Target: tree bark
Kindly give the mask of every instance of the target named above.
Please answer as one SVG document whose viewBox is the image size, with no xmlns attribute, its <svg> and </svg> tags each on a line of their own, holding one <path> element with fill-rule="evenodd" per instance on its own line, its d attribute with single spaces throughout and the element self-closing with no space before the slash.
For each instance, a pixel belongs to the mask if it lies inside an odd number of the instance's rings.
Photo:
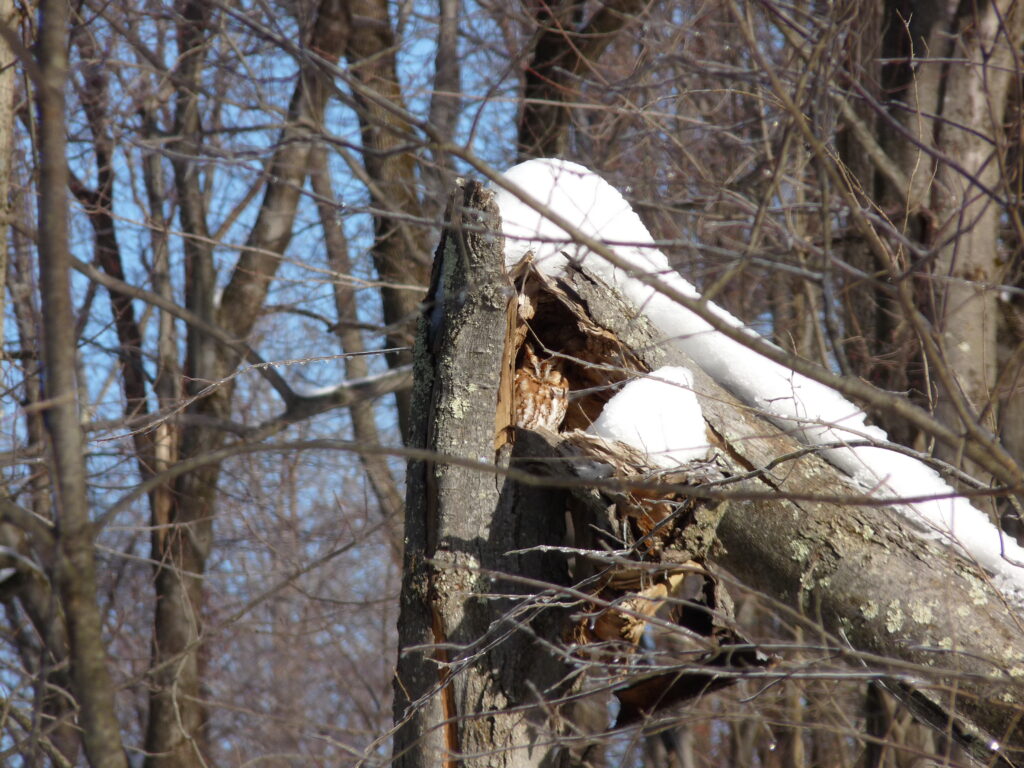
<svg viewBox="0 0 1024 768">
<path fill-rule="evenodd" d="M 583 3 L 578 0 L 536 0 L 532 5 L 537 31 L 530 62 L 526 69 L 522 110 L 518 122 L 518 155 L 521 160 L 537 157 L 569 157 L 572 119 L 571 104 L 580 89 L 577 80 L 596 63 L 602 52 L 624 25 L 644 8 L 645 0 L 614 0 L 602 4 L 586 24 L 582 24 Z"/>
<path fill-rule="evenodd" d="M 426 242 L 432 227 L 413 223 L 425 214 L 417 194 L 416 158 L 405 146 L 413 135 L 411 128 L 395 113 L 357 89 L 354 93 L 361 133 L 363 162 L 370 181 L 368 185 L 375 210 L 372 255 L 380 280 L 385 324 L 391 329 L 386 336 L 388 347 L 399 351 L 388 352 L 387 361 L 392 368 L 412 363 L 412 354 L 407 350 L 413 339 L 413 327 L 429 272 L 429 246 Z M 344 54 L 349 63 L 351 76 L 368 92 L 391 105 L 405 109 L 397 72 L 396 44 L 386 0 L 354 0 L 344 4 L 345 43 Z M 403 391 L 396 394 L 402 438 L 410 432 L 410 393 Z"/>
<path fill-rule="evenodd" d="M 1024 14 L 1016 2 L 1001 0 L 974 6 L 956 19 L 951 58 L 959 63 L 949 66 L 942 83 L 942 121 L 938 128 L 937 149 L 953 162 L 938 163 L 931 202 L 937 225 L 937 257 L 935 265 L 935 324 L 941 335 L 943 359 L 952 381 L 940 384 L 936 414 L 949 425 L 982 418 L 986 428 L 994 430 L 997 416 L 993 393 L 997 375 L 997 333 L 999 322 L 996 285 L 1002 282 L 1006 264 L 999 244 L 1000 208 L 993 195 L 1001 187 L 1007 143 L 1003 126 L 1009 90 L 1018 77 L 1018 56 L 1024 36 Z M 964 465 L 959 452 L 939 450 L 940 457 L 962 465 L 968 472 L 978 472 L 971 462 Z"/>
<path fill-rule="evenodd" d="M 503 572 L 551 584 L 565 584 L 565 569 L 544 558 L 507 553 L 538 544 L 559 544 L 564 531 L 564 500 L 562 492 L 521 487 L 494 474 L 446 463 L 446 457 L 494 462 L 496 469 L 508 465 L 511 456 L 507 445 L 495 456 L 495 424 L 510 288 L 503 266 L 503 246 L 491 193 L 472 181 L 456 198 L 435 264 L 427 311 L 418 323 L 412 445 L 436 452 L 436 461 L 410 461 L 406 509 L 406 555 L 399 624 L 400 655 L 395 684 L 395 761 L 402 768 L 446 766 L 544 766 L 552 745 L 545 726 L 546 708 L 538 699 L 565 677 L 567 665 L 537 639 L 556 639 L 560 623 L 517 599 L 499 599 L 488 595 L 529 592 L 500 578 Z"/>
<path fill-rule="evenodd" d="M 27 668 L 37 668 L 33 684 L 38 708 L 37 737 L 68 762 L 75 762 L 82 748 L 80 734 L 73 722 L 74 705 L 68 656 L 69 650 L 66 621 L 54 589 L 56 585 L 27 564 L 53 562 L 53 538 L 45 528 L 25 524 L 25 519 L 11 515 L 10 502 L 4 497 L 0 520 L 0 541 L 21 558 L 4 557 L 4 565 L 18 570 L 5 599 L 15 595 L 21 612 L 27 617 L 36 633 L 16 632 L 16 646 Z M 19 356 L 25 360 L 39 360 L 40 323 L 28 275 L 33 271 L 26 259 L 28 244 L 17 230 L 9 242 L 9 223 L 19 215 L 22 221 L 32 221 L 24 192 L 11 193 L 15 139 L 16 57 L 5 36 L 0 41 L 0 158 L 7 158 L 0 165 L 0 271 L 12 300 L 8 309 L 0 297 L 0 309 L 12 313 L 19 338 Z M 46 429 L 40 403 L 44 396 L 38 367 L 30 364 L 24 374 L 25 430 L 28 444 L 40 446 L 46 443 Z M 50 476 L 40 471 L 29 479 L 30 514 L 41 520 L 54 520 Z M 19 32 L 19 20 L 11 1 L 0 2 L 0 23 L 13 35 Z M 0 316 L 0 338 L 4 338 L 4 319 Z M 13 262 L 8 257 L 12 250 L 16 253 Z M 38 746 L 34 757 L 41 760 Z"/>
<path fill-rule="evenodd" d="M 19 652 L 23 655 L 34 652 L 41 669 L 34 682 L 42 722 L 56 724 L 51 737 L 56 749 L 73 762 L 81 750 L 81 739 L 72 722 L 73 698 L 67 694 L 72 689 L 68 667 L 68 644 L 66 623 L 56 594 L 56 585 L 49 579 L 36 579 L 37 573 L 22 573 L 24 583 L 15 590 L 21 609 L 33 624 L 43 647 L 27 649 L 19 642 Z M 43 400 L 42 371 L 38 363 L 41 358 L 41 322 L 33 284 L 34 263 L 29 254 L 30 244 L 16 228 L 12 234 L 13 256 L 7 277 L 7 287 L 12 300 L 10 307 L 19 336 L 18 352 L 21 359 L 38 361 L 35 365 L 27 366 L 23 384 L 24 428 L 28 445 L 46 445 L 46 428 L 40 404 Z M 53 544 L 52 537 L 25 524 L 25 518 L 14 518 L 8 508 L 3 511 L 4 523 L 19 530 L 6 532 L 12 539 L 12 547 L 27 540 L 32 546 L 31 551 L 42 565 L 52 560 Z M 51 473 L 37 472 L 30 479 L 28 485 L 28 519 L 55 520 Z M 27 195 L 19 194 L 15 199 L 15 208 L 26 222 L 35 217 L 27 208 Z M 23 563 L 12 563 L 10 567 L 26 570 Z M 28 633 L 19 633 L 26 641 Z"/>
<path fill-rule="evenodd" d="M 114 707 L 114 694 L 102 634 L 102 621 L 97 601 L 93 533 L 88 509 L 84 444 L 77 405 L 75 324 L 71 301 L 68 235 L 66 146 L 64 112 L 67 72 L 68 6 L 65 0 L 45 0 L 41 5 L 38 98 L 40 133 L 40 174 L 39 223 L 40 295 L 43 306 L 43 343 L 45 423 L 51 446 L 57 503 L 55 517 L 56 549 L 52 580 L 57 584 L 67 623 L 72 690 L 79 707 L 79 720 L 86 757 L 94 768 L 128 768 Z"/>
<path fill-rule="evenodd" d="M 5 38 L 0 35 L 0 156 L 3 160 L 0 164 L 0 279 L 5 280 L 8 270 L 8 228 L 13 209 L 9 196 L 15 135 L 15 105 L 16 91 L 15 74 L 16 56 Z M 1 0 L 0 5 L 0 24 L 12 35 L 16 34 L 19 28 L 18 17 L 15 11 L 13 0 Z M 6 293 L 0 293 L 0 339 L 4 338 L 4 323 L 6 314 L 3 310 L 6 297 Z"/>
<path fill-rule="evenodd" d="M 882 286 L 879 291 L 863 282 L 851 286 L 851 298 L 844 303 L 860 373 L 885 390 L 910 390 L 930 403 L 941 421 L 967 437 L 972 423 L 994 432 L 998 418 L 997 393 L 998 284 L 1005 278 L 1009 254 L 1000 240 L 1001 195 L 1013 196 L 1007 185 L 1006 151 L 1010 143 L 1004 123 L 1009 92 L 1017 84 L 1018 54 L 1024 34 L 1024 16 L 1015 2 L 945 3 L 928 0 L 886 0 L 865 17 L 864 38 L 882 35 L 881 65 L 870 59 L 857 62 L 860 94 L 868 96 L 860 118 L 848 104 L 843 113 L 853 135 L 862 135 L 844 157 L 861 176 L 863 188 L 886 211 L 898 232 L 912 247 L 893 240 L 891 263 L 882 264 L 862 253 L 853 253 L 850 262 L 867 273 L 879 271 L 897 280 L 914 279 L 914 301 L 931 319 L 938 344 L 932 354 L 904 308 Z M 988 476 L 976 463 L 963 457 L 963 446 L 936 446 L 937 456 L 985 480 Z M 917 437 L 903 422 L 882 419 L 891 435 L 908 444 Z M 878 74 L 878 90 L 874 93 L 872 80 Z"/>
<path fill-rule="evenodd" d="M 198 659 L 202 597 L 201 581 L 213 510 L 216 469 L 206 467 L 177 479 L 171 495 L 172 504 L 151 509 L 151 546 L 155 572 L 156 605 L 154 619 L 149 705 L 144 743 L 146 768 L 192 768 L 201 764 L 205 746 L 201 729 L 206 716 L 199 697 L 200 671 Z M 198 166 L 187 159 L 199 153 L 201 138 L 199 97 L 208 24 L 213 10 L 200 2 L 185 3 L 177 28 L 177 44 L 181 62 L 175 104 L 176 155 L 173 164 L 185 258 L 185 307 L 208 323 L 215 324 L 214 305 L 215 271 Z M 191 327 L 187 335 L 184 372 L 186 394 L 197 395 L 205 384 L 216 380 L 216 341 L 209 335 Z M 183 429 L 179 442 L 182 459 L 197 456 L 210 447 L 197 428 Z M 223 411 L 220 399 L 196 402 L 192 409 L 206 409 L 215 403 Z"/>
<path fill-rule="evenodd" d="M 458 120 L 461 113 L 461 59 L 458 45 L 461 0 L 439 0 L 437 51 L 435 57 L 435 72 L 428 121 L 432 128 L 446 141 L 454 143 Z M 424 171 L 430 181 L 427 191 L 432 201 L 443 201 L 455 178 L 453 158 L 446 150 L 435 147 L 432 152 L 434 164 Z"/>
</svg>

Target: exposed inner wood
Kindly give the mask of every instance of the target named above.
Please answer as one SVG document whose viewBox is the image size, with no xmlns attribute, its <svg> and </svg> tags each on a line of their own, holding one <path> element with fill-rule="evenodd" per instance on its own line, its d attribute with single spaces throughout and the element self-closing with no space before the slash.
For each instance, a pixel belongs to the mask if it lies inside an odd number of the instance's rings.
<svg viewBox="0 0 1024 768">
<path fill-rule="evenodd" d="M 659 648 L 659 662 L 690 667 L 692 672 L 673 671 L 671 675 L 630 676 L 615 693 L 622 704 L 619 720 L 622 724 L 735 681 L 735 677 L 716 676 L 714 667 L 746 668 L 770 665 L 774 660 L 756 651 L 731 623 L 731 602 L 705 565 L 725 503 L 676 490 L 719 481 L 727 475 L 724 465 L 713 459 L 669 472 L 652 464 L 645 454 L 625 444 L 596 437 L 585 431 L 623 384 L 652 370 L 648 364 L 614 333 L 599 324 L 567 282 L 544 276 L 527 260 L 511 275 L 516 292 L 509 305 L 509 329 L 505 359 L 511 361 L 506 376 L 525 364 L 525 346 L 559 359 L 569 384 L 571 403 L 557 433 L 548 429 L 511 431 L 523 463 L 552 477 L 595 477 L 612 483 L 571 492 L 567 512 L 572 518 L 575 551 L 574 579 L 593 599 L 576 614 L 564 634 L 577 656 L 592 663 L 620 666 L 629 659 L 635 665 L 641 641 L 677 625 L 672 652 Z M 743 651 L 722 653 L 731 646 Z"/>
</svg>

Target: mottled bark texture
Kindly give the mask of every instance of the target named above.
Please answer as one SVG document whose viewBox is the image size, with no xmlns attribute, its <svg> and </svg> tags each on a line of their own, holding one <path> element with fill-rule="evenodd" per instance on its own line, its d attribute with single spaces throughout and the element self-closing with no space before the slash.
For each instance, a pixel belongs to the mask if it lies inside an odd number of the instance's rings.
<svg viewBox="0 0 1024 768">
<path fill-rule="evenodd" d="M 560 491 L 523 487 L 481 467 L 469 468 L 446 462 L 446 458 L 479 462 L 499 469 L 510 464 L 509 445 L 495 454 L 495 416 L 511 287 L 503 269 L 502 245 L 492 194 L 473 182 L 455 197 L 448 226 L 437 254 L 427 310 L 420 321 L 416 350 L 412 445 L 436 452 L 437 460 L 409 462 L 405 567 L 399 626 L 400 657 L 395 684 L 396 765 L 408 768 L 458 764 L 468 766 L 543 766 L 552 747 L 545 726 L 548 711 L 542 701 L 569 670 L 556 652 L 542 641 L 554 639 L 561 624 L 531 595 L 537 588 L 501 578 L 503 573 L 543 583 L 565 584 L 565 571 L 557 559 L 508 553 L 530 546 L 559 543 L 564 533 L 564 500 Z M 487 597 L 514 592 L 519 598 Z"/>
</svg>

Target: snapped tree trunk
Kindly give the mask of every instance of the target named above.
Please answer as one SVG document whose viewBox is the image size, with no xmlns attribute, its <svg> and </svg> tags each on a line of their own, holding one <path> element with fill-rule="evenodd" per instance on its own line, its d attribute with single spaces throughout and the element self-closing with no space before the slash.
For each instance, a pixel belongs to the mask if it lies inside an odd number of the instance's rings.
<svg viewBox="0 0 1024 768">
<path fill-rule="evenodd" d="M 509 553 L 540 544 L 559 544 L 564 532 L 562 492 L 520 486 L 499 474 L 512 460 L 509 445 L 495 452 L 495 422 L 511 286 L 503 268 L 502 241 L 493 194 L 472 182 L 454 197 L 449 224 L 436 255 L 427 312 L 420 321 L 416 347 L 411 446 L 429 450 L 436 458 L 410 461 L 407 484 L 405 571 L 399 625 L 400 656 L 395 684 L 396 764 L 402 768 L 448 766 L 541 766 L 551 744 L 544 731 L 545 708 L 541 695 L 557 686 L 570 669 L 552 647 L 544 644 L 558 627 L 541 601 L 531 602 L 528 581 L 566 585 L 565 572 L 556 558 Z M 525 582 L 506 581 L 501 574 L 515 574 Z"/>
<path fill-rule="evenodd" d="M 728 599 L 702 569 L 724 505 L 661 493 L 641 486 L 654 474 L 636 450 L 590 437 L 578 428 L 616 385 L 646 368 L 580 306 L 576 289 L 563 290 L 527 266 L 506 273 L 500 226 L 491 193 L 472 181 L 451 202 L 416 347 L 413 447 L 425 452 L 410 462 L 407 485 L 405 569 L 399 625 L 400 656 L 395 684 L 395 757 L 398 765 L 583 766 L 600 757 L 609 724 L 608 697 L 618 698 L 620 726 L 636 722 L 651 712 L 726 685 L 745 670 L 767 663 L 728 625 Z M 525 365 L 533 353 L 528 337 L 541 346 L 556 344 L 568 358 L 600 358 L 598 365 L 583 363 L 572 370 L 573 381 L 596 383 L 554 422 L 523 427 L 518 359 Z M 653 675 L 648 665 L 622 662 L 641 655 L 640 644 L 650 620 L 715 641 L 688 650 L 689 668 Z M 666 478 L 688 484 L 718 475 L 714 462 Z M 688 583 L 694 594 L 684 607 L 667 601 Z M 607 291 L 597 312 L 626 308 Z M 594 490 L 585 476 L 622 477 Z M 567 515 L 572 518 L 574 547 L 565 548 Z M 622 552 L 608 552 L 609 542 L 621 542 Z M 610 359 L 628 367 L 623 377 Z"/>
</svg>

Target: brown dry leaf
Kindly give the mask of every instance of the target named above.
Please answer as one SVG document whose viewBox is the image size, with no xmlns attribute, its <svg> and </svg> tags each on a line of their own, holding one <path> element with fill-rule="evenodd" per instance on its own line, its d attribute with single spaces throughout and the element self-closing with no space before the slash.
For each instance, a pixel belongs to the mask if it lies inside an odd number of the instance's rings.
<svg viewBox="0 0 1024 768">
<path fill-rule="evenodd" d="M 656 583 L 631 596 L 616 601 L 597 616 L 593 623 L 593 634 L 599 641 L 626 641 L 635 645 L 639 643 L 646 629 L 647 619 L 654 616 L 671 594 L 683 583 L 685 572 L 679 571 L 665 575 Z"/>
</svg>

